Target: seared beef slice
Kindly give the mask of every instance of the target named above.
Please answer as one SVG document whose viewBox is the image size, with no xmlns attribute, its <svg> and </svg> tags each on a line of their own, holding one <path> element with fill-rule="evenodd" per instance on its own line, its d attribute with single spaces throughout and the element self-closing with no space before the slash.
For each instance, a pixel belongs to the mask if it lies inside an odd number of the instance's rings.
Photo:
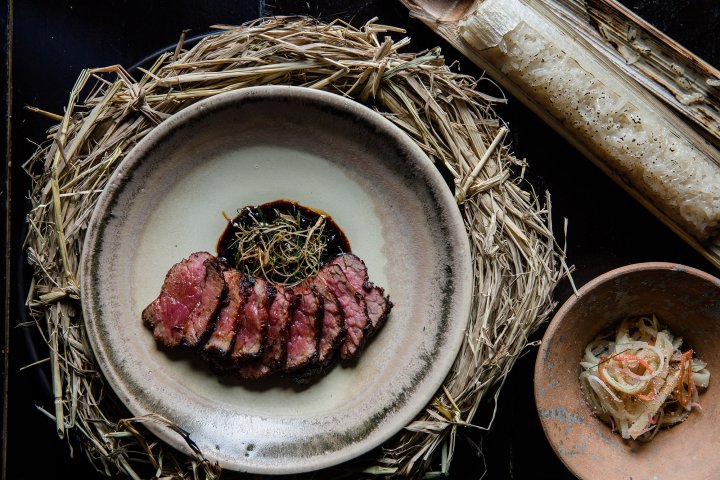
<svg viewBox="0 0 720 480">
<path fill-rule="evenodd" d="M 351 285 L 356 291 L 362 293 L 366 302 L 368 315 L 372 326 L 372 332 L 376 331 L 384 322 L 392 307 L 389 297 L 385 296 L 383 289 L 374 285 L 369 280 L 366 266 L 363 260 L 353 254 L 344 254 L 335 258 L 331 263 L 339 266 L 343 271 Z"/>
<path fill-rule="evenodd" d="M 216 372 L 232 371 L 242 378 L 259 379 L 277 372 L 289 373 L 297 380 L 304 380 L 328 368 L 338 357 L 342 360 L 352 359 L 359 355 L 368 337 L 379 328 L 393 306 L 382 289 L 369 282 L 366 266 L 362 260 L 351 254 L 340 255 L 294 289 L 272 284 L 261 278 L 252 277 L 226 265 L 207 252 L 197 252 L 172 267 L 165 278 L 160 294 L 142 313 L 143 320 L 152 328 L 155 340 L 166 346 L 175 347 L 182 344 L 199 349 Z"/>
<path fill-rule="evenodd" d="M 224 357 L 228 355 L 232 346 L 237 333 L 238 325 L 242 320 L 243 309 L 245 302 L 244 292 L 242 286 L 243 274 L 237 270 L 233 269 L 226 269 L 223 273 L 227 286 L 227 296 L 221 309 L 214 329 L 208 341 L 203 348 L 205 352 L 217 357 Z"/>
<path fill-rule="evenodd" d="M 327 366 L 334 358 L 336 351 L 345 338 L 346 332 L 345 323 L 342 309 L 337 299 L 325 283 L 317 277 L 313 277 L 309 282 L 323 301 L 323 311 L 321 319 L 322 330 L 318 347 L 318 362 L 323 366 Z"/>
<path fill-rule="evenodd" d="M 338 265 L 328 264 L 323 267 L 318 274 L 318 279 L 325 283 L 329 291 L 334 294 L 343 313 L 345 323 L 346 337 L 340 347 L 340 359 L 347 359 L 355 357 L 359 354 L 365 341 L 366 333 L 371 325 L 367 313 L 366 303 L 363 295 L 355 291 Z"/>
<path fill-rule="evenodd" d="M 173 266 L 167 274 L 159 296 L 143 311 L 142 318 L 153 330 L 154 339 L 166 346 L 173 347 L 183 343 L 193 347 L 204 340 L 206 334 L 212 326 L 226 288 L 220 265 L 215 257 L 206 252 L 199 252 Z"/>
<path fill-rule="evenodd" d="M 285 368 L 288 372 L 298 370 L 313 363 L 317 360 L 317 350 L 318 342 L 321 331 L 320 317 L 323 308 L 321 300 L 307 283 L 303 283 L 294 289 L 293 311 L 286 341 L 287 349 Z"/>
<path fill-rule="evenodd" d="M 239 324 L 231 356 L 234 361 L 244 360 L 259 357 L 264 346 L 266 334 L 268 314 L 267 302 L 268 302 L 267 282 L 261 278 L 255 278 L 245 275 L 242 282 L 245 298 L 242 315 L 242 320 Z"/>
<path fill-rule="evenodd" d="M 244 362 L 237 368 L 236 372 L 241 378 L 256 379 L 264 377 L 284 367 L 286 355 L 286 337 L 291 314 L 291 303 L 293 299 L 293 290 L 277 285 L 269 287 L 271 301 L 269 310 L 266 345 L 260 358 Z"/>
</svg>

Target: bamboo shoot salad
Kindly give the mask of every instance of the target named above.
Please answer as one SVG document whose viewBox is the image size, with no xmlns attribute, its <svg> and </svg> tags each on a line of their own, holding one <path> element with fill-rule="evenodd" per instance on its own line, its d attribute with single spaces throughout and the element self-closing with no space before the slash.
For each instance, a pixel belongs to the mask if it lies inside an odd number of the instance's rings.
<svg viewBox="0 0 720 480">
<path fill-rule="evenodd" d="M 598 418 L 607 423 L 625 439 L 652 440 L 660 428 L 674 425 L 685 420 L 693 409 L 700 409 L 699 392 L 708 388 L 710 376 L 704 361 L 693 357 L 693 349 L 681 350 L 682 338 L 676 337 L 661 324 L 654 314 L 623 319 L 615 330 L 600 336 L 587 345 L 581 363 L 580 381 L 586 398 Z"/>
</svg>

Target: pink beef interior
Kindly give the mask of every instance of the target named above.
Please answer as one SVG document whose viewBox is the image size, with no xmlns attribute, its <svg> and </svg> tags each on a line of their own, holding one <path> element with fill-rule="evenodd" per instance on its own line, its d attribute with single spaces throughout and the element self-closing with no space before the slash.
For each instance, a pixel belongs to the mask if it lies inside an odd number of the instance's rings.
<svg viewBox="0 0 720 480">
<path fill-rule="evenodd" d="M 295 289 L 296 303 L 288 333 L 286 367 L 289 370 L 299 369 L 315 359 L 317 354 L 317 344 L 318 326 L 317 318 L 320 307 L 320 301 L 308 285 L 301 285 Z"/>
<path fill-rule="evenodd" d="M 264 377 L 280 369 L 284 366 L 286 343 L 285 339 L 290 318 L 290 309 L 293 291 L 278 285 L 273 287 L 276 291 L 269 310 L 266 343 L 261 358 L 244 362 L 238 366 L 236 373 L 242 378 L 255 379 Z"/>
<path fill-rule="evenodd" d="M 330 263 L 339 266 L 347 278 L 349 283 L 355 291 L 361 293 L 364 297 L 366 302 L 368 315 L 374 331 L 383 321 L 391 306 L 384 294 L 383 289 L 375 286 L 369 281 L 367 269 L 363 260 L 353 254 L 347 254 L 337 257 Z"/>
<path fill-rule="evenodd" d="M 255 278 L 253 283 L 244 283 L 244 287 L 247 291 L 245 303 L 243 309 L 242 321 L 239 325 L 232 354 L 233 359 L 238 360 L 256 358 L 261 354 L 264 343 L 268 314 L 266 302 L 267 302 L 267 282 L 261 278 Z"/>
<path fill-rule="evenodd" d="M 346 337 L 340 348 L 340 354 L 342 359 L 352 358 L 358 354 L 364 343 L 366 329 L 369 327 L 369 319 L 367 315 L 366 303 L 363 296 L 357 293 L 349 283 L 347 278 L 338 265 L 331 263 L 321 269 L 318 276 L 335 296 L 342 310 L 345 321 Z"/>
<path fill-rule="evenodd" d="M 209 253 L 199 252 L 173 266 L 167 274 L 160 294 L 143 314 L 144 318 L 150 318 L 150 324 L 154 327 L 153 334 L 156 340 L 169 347 L 178 346 L 187 336 L 195 334 L 198 318 L 202 311 L 207 272 L 206 261 L 215 259 Z"/>
<path fill-rule="evenodd" d="M 342 310 L 335 296 L 329 290 L 326 284 L 315 277 L 311 283 L 317 292 L 323 299 L 322 327 L 322 331 L 318 348 L 318 362 L 324 365 L 332 360 L 338 347 L 345 337 L 345 325 Z"/>
<path fill-rule="evenodd" d="M 266 363 L 273 367 L 280 365 L 283 361 L 285 357 L 285 338 L 287 329 L 290 319 L 290 309 L 292 297 L 292 290 L 288 290 L 281 286 L 276 286 L 276 294 L 269 311 L 267 338 L 267 350 L 263 357 Z"/>
<path fill-rule="evenodd" d="M 223 273 L 228 289 L 228 293 L 225 306 L 221 310 L 214 330 L 210 338 L 204 348 L 206 352 L 213 352 L 222 356 L 228 354 L 237 330 L 237 326 L 240 320 L 244 303 L 244 297 L 241 282 L 242 282 L 243 274 L 237 270 L 231 269 L 227 269 Z"/>
</svg>

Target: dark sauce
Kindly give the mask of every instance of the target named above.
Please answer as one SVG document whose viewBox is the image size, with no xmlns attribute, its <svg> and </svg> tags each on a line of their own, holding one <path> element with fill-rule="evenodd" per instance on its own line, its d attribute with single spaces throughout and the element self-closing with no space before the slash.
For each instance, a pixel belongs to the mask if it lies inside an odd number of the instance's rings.
<svg viewBox="0 0 720 480">
<path fill-rule="evenodd" d="M 309 208 L 289 200 L 277 200 L 256 206 L 246 206 L 239 210 L 239 214 L 230 222 L 219 239 L 216 247 L 218 256 L 232 265 L 235 252 L 232 247 L 239 225 L 247 228 L 255 225 L 259 222 L 272 223 L 280 213 L 287 214 L 299 219 L 299 224 L 303 229 L 312 227 L 322 215 L 326 218 L 323 233 L 323 239 L 326 246 L 321 259 L 321 264 L 327 263 L 339 254 L 351 252 L 351 246 L 346 236 L 330 215 L 323 211 Z"/>
</svg>

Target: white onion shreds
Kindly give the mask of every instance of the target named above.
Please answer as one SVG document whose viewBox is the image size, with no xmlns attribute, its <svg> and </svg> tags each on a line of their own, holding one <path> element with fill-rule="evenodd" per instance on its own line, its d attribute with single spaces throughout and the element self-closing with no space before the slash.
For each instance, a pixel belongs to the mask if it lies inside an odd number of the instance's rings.
<svg viewBox="0 0 720 480">
<path fill-rule="evenodd" d="M 662 426 L 663 425 L 664 411 L 663 412 L 662 408 L 658 414 L 659 416 L 656 421 L 654 429 L 652 433 L 646 441 L 650 441 L 653 440 Z"/>
<path fill-rule="evenodd" d="M 692 369 L 694 373 L 700 372 L 700 371 L 704 370 L 707 365 L 707 363 L 703 361 L 696 358 L 692 360 Z"/>
<path fill-rule="evenodd" d="M 620 431 L 622 438 L 627 439 L 631 438 L 630 437 L 628 431 L 628 424 L 624 419 L 619 421 Z"/>
<path fill-rule="evenodd" d="M 648 373 L 643 375 L 637 375 L 635 378 L 642 381 L 649 381 L 654 378 L 660 375 L 664 368 L 664 363 L 665 357 L 661 352 L 652 350 L 657 355 L 659 352 L 659 356 L 656 359 L 655 366 L 646 358 L 643 359 L 648 362 L 651 366 L 653 370 L 652 373 Z M 613 368 L 617 368 L 617 365 L 613 364 L 615 358 L 623 358 L 622 355 L 630 355 L 641 356 L 636 353 L 632 354 L 626 353 L 622 353 L 612 358 L 607 360 L 607 364 Z"/>
<path fill-rule="evenodd" d="M 688 411 L 699 407 L 698 389 L 707 387 L 709 383 L 709 372 L 705 369 L 706 363 L 696 359 L 692 360 L 692 373 L 687 398 L 679 395 L 675 390 L 680 377 L 681 361 L 687 362 L 687 351 L 684 358 L 680 349 L 681 339 L 675 337 L 660 324 L 654 315 L 626 319 L 619 323 L 614 333 L 608 333 L 592 341 L 584 350 L 581 365 L 580 381 L 587 400 L 598 418 L 612 425 L 623 437 L 648 441 L 653 439 L 661 426 L 669 426 L 687 418 Z"/>
<path fill-rule="evenodd" d="M 670 398 L 680 374 L 679 369 L 675 369 L 667 374 L 667 382 L 663 377 L 663 383 L 659 390 L 653 399 L 645 402 L 638 402 L 642 407 L 640 413 L 630 427 L 629 433 L 632 438 L 636 438 L 644 433 L 649 425 L 649 418 L 656 415 L 662 409 L 668 398 Z"/>
<path fill-rule="evenodd" d="M 588 377 L 588 384 L 594 393 L 591 397 L 593 403 L 593 407 L 596 411 L 606 415 L 613 419 L 616 424 L 621 421 L 629 421 L 632 417 L 622 409 L 622 400 L 618 399 L 616 402 L 606 398 L 608 393 L 613 394 L 607 391 L 607 387 L 603 385 L 601 380 L 595 378 L 595 380 L 590 380 Z"/>
<path fill-rule="evenodd" d="M 657 329 L 656 322 L 646 317 L 640 319 L 637 332 L 641 334 L 639 340 L 645 341 L 649 341 L 654 338 L 657 333 Z"/>
<path fill-rule="evenodd" d="M 710 374 L 707 370 L 704 369 L 697 372 L 693 371 L 693 380 L 696 386 L 700 388 L 707 388 L 709 384 Z"/>
<path fill-rule="evenodd" d="M 629 329 L 626 320 L 623 320 L 618 327 L 615 339 L 616 347 L 616 351 L 618 346 L 623 345 L 631 341 L 632 341 L 629 336 Z"/>
<path fill-rule="evenodd" d="M 584 361 L 597 364 L 600 360 L 597 355 L 602 353 L 608 350 L 609 346 L 609 342 L 606 340 L 596 340 L 587 345 L 585 349 Z M 598 353 L 593 353 L 599 349 Z"/>
<path fill-rule="evenodd" d="M 690 404 L 688 406 L 688 410 L 692 410 L 692 408 L 700 408 L 698 388 L 693 388 L 692 391 L 692 401 L 688 403 Z"/>
<path fill-rule="evenodd" d="M 590 374 L 587 370 L 583 370 L 579 376 L 581 389 L 585 398 L 591 405 L 595 409 L 600 409 L 599 401 L 595 398 L 593 390 L 589 383 L 588 378 Z"/>
<path fill-rule="evenodd" d="M 656 338 L 655 343 L 655 347 L 659 349 L 669 358 L 674 352 L 679 351 L 680 345 L 675 346 L 671 335 L 668 331 L 664 330 L 658 332 Z"/>
<path fill-rule="evenodd" d="M 639 342 L 631 341 L 617 346 L 624 349 L 633 349 L 636 351 L 643 349 L 649 350 L 653 352 L 657 355 L 658 359 L 657 363 L 658 367 L 651 375 L 650 378 L 653 378 L 659 375 L 663 368 L 667 367 L 665 360 L 666 358 L 665 354 L 656 346 L 650 345 L 646 342 Z M 628 354 L 627 350 L 624 351 Z"/>
<path fill-rule="evenodd" d="M 598 363 L 594 362 L 582 361 L 584 362 L 580 362 L 581 367 L 586 370 L 595 372 L 597 371 Z"/>
<path fill-rule="evenodd" d="M 589 375 L 587 379 L 590 384 L 594 382 L 602 388 L 618 403 L 622 403 L 622 400 L 616 396 L 608 386 L 598 377 L 594 375 Z"/>
<path fill-rule="evenodd" d="M 647 389 L 649 383 L 644 382 L 633 385 L 628 384 L 619 379 L 612 376 L 610 371 L 617 371 L 616 367 L 606 366 L 604 369 L 603 374 L 604 380 L 618 392 L 629 394 L 636 394 L 642 392 Z"/>
<path fill-rule="evenodd" d="M 637 381 L 642 382 L 648 382 L 655 378 L 659 372 L 655 367 L 652 374 L 647 374 L 641 375 L 637 374 L 632 371 L 627 367 L 623 367 L 621 370 L 623 374 Z"/>
</svg>

